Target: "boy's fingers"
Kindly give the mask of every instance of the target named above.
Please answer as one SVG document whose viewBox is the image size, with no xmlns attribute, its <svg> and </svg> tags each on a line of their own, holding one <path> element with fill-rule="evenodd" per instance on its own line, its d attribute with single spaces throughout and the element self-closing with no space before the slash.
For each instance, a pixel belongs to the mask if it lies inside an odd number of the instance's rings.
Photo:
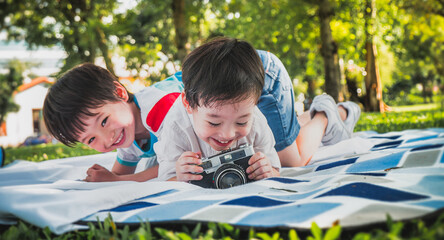
<svg viewBox="0 0 444 240">
<path fill-rule="evenodd" d="M 180 181 L 185 181 L 185 182 L 193 180 L 201 180 L 203 177 L 200 175 L 187 173 L 185 174 L 181 174 L 177 176 L 177 180 Z"/>
<path fill-rule="evenodd" d="M 267 159 L 260 159 L 249 166 L 246 171 L 249 174 L 258 170 L 264 167 L 271 167 Z"/>
<path fill-rule="evenodd" d="M 89 182 L 93 182 L 93 177 L 90 175 L 88 175 L 85 179 L 85 181 Z"/>
<path fill-rule="evenodd" d="M 89 177 L 94 170 L 93 167 L 92 167 L 88 169 L 86 173 L 87 173 L 87 174 Z"/>
<path fill-rule="evenodd" d="M 251 165 L 258 161 L 259 160 L 265 158 L 265 155 L 261 152 L 256 152 L 250 159 L 248 162 L 249 165 Z"/>
<path fill-rule="evenodd" d="M 186 178 L 185 182 L 186 181 L 197 180 L 201 180 L 203 178 L 202 175 L 194 174 L 185 174 Z"/>
<path fill-rule="evenodd" d="M 271 177 L 273 173 L 273 167 L 270 165 L 265 165 L 263 166 L 259 166 L 261 167 L 257 168 L 251 173 L 247 176 L 251 179 L 255 179 L 256 180 L 261 179 L 267 177 Z"/>
<path fill-rule="evenodd" d="M 197 165 L 193 165 L 187 164 L 189 165 L 182 165 L 180 169 L 182 173 L 198 173 L 203 172 L 203 168 Z"/>
<path fill-rule="evenodd" d="M 177 162 L 178 166 L 191 165 L 197 165 L 201 164 L 201 159 L 196 158 L 192 157 L 184 157 L 180 159 L 181 160 Z"/>
<path fill-rule="evenodd" d="M 199 158 L 201 157 L 201 153 L 200 152 L 196 152 L 198 153 L 187 151 L 189 152 L 185 152 L 180 156 L 183 157 L 190 157 Z"/>
<path fill-rule="evenodd" d="M 267 177 L 271 177 L 273 174 L 273 168 L 267 158 L 261 158 L 249 166 L 246 170 L 247 173 L 249 178 L 252 179 L 258 180 Z"/>
<path fill-rule="evenodd" d="M 268 175 L 266 176 L 270 175 L 271 177 L 272 172 L 271 168 L 267 166 L 265 166 L 258 169 L 257 169 L 248 175 L 249 178 L 252 179 L 258 180 L 259 179 L 263 179 L 258 176 Z"/>
<path fill-rule="evenodd" d="M 178 165 L 193 164 L 201 164 L 200 153 L 186 152 L 182 154 L 178 162 L 180 164 Z"/>
<path fill-rule="evenodd" d="M 102 168 L 102 166 L 98 164 L 95 164 L 90 168 L 94 169 L 98 169 Z"/>
</svg>

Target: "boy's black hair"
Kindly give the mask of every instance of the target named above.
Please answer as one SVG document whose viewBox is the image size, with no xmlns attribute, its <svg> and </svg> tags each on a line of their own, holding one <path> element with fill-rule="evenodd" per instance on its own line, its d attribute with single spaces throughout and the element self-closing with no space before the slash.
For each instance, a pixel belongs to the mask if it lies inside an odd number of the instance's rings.
<svg viewBox="0 0 444 240">
<path fill-rule="evenodd" d="M 85 116 L 92 116 L 97 115 L 90 110 L 99 108 L 108 103 L 121 100 L 117 94 L 115 82 L 120 84 L 117 77 L 110 73 L 108 70 L 90 63 L 86 63 L 73 68 L 61 76 L 49 90 L 45 98 L 43 108 L 43 115 L 47 129 L 57 140 L 68 146 L 73 146 L 78 142 L 79 134 L 84 131 L 85 123 L 80 119 Z M 128 102 L 133 102 L 133 95 L 128 92 L 129 96 Z"/>
<path fill-rule="evenodd" d="M 264 69 L 261 60 L 256 51 L 248 42 L 236 39 L 223 37 L 218 37 L 194 50 L 185 58 L 182 68 L 182 78 L 184 85 L 186 99 L 189 103 L 191 108 L 195 108 L 201 106 L 211 106 L 216 102 L 229 102 L 233 103 L 241 101 L 251 97 L 255 98 L 256 103 L 260 96 L 264 85 Z"/>
</svg>

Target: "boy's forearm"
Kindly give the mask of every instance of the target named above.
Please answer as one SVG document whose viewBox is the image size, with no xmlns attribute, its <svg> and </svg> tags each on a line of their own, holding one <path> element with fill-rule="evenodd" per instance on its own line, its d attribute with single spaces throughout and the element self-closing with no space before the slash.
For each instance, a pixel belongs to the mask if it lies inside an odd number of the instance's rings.
<svg viewBox="0 0 444 240">
<path fill-rule="evenodd" d="M 134 174 L 136 169 L 136 166 L 128 166 L 120 164 L 118 161 L 115 161 L 115 162 L 112 168 L 112 173 L 116 174 L 117 175 L 123 175 Z"/>
</svg>

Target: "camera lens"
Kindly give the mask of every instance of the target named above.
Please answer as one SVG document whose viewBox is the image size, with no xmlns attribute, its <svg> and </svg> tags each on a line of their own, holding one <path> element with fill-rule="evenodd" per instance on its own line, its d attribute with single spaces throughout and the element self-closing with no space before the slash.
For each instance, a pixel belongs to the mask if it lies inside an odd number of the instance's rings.
<svg viewBox="0 0 444 240">
<path fill-rule="evenodd" d="M 246 176 L 243 169 L 238 165 L 230 163 L 228 164 L 224 164 L 220 166 L 214 174 L 214 183 L 216 188 L 219 189 L 223 189 L 228 188 L 246 183 Z"/>
</svg>

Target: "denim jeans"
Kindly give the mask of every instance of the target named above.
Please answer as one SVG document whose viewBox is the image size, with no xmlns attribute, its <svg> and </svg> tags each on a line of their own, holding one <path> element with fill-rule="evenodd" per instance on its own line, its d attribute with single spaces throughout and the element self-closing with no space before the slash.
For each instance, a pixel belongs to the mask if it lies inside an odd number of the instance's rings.
<svg viewBox="0 0 444 240">
<path fill-rule="evenodd" d="M 265 71 L 265 81 L 263 90 L 259 100 L 258 107 L 265 116 L 274 135 L 276 143 L 275 147 L 276 151 L 281 151 L 293 143 L 298 135 L 300 128 L 294 106 L 294 95 L 292 82 L 285 68 L 280 60 L 273 54 L 269 52 L 258 50 L 257 52 L 262 60 Z"/>
</svg>

